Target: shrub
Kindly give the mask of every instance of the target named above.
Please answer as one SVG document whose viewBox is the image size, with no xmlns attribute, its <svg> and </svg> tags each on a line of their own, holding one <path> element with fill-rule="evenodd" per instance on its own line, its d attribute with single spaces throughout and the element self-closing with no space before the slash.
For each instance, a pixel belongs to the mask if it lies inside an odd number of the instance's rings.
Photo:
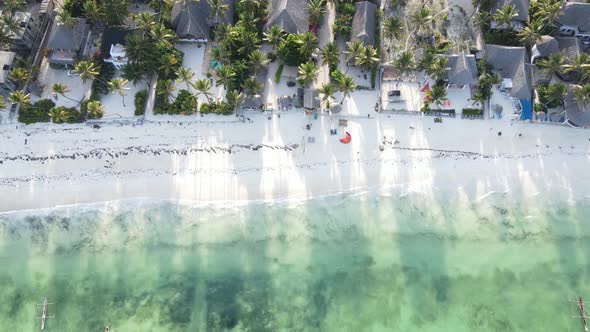
<svg viewBox="0 0 590 332">
<path fill-rule="evenodd" d="M 110 88 L 109 90 L 108 82 L 114 77 L 116 69 L 112 63 L 103 62 L 102 57 L 94 60 L 96 64 L 100 66 L 99 73 L 96 78 L 92 83 L 92 92 L 97 98 L 100 94 L 105 95 L 110 93 Z"/>
<path fill-rule="evenodd" d="M 44 99 L 36 102 L 34 104 L 27 107 L 23 107 L 19 110 L 18 121 L 27 124 L 39 122 L 50 122 L 49 110 L 56 106 L 53 101 L 49 99 Z"/>
<path fill-rule="evenodd" d="M 222 101 L 218 101 L 220 102 L 214 102 L 207 104 L 203 104 L 200 108 L 200 112 L 204 114 L 211 113 L 228 115 L 233 113 L 232 107 L 229 103 Z"/>
<path fill-rule="evenodd" d="M 484 39 L 487 44 L 494 44 L 506 46 L 521 46 L 520 38 L 518 37 L 517 32 L 511 29 L 507 29 L 497 30 L 493 29 L 484 33 Z"/>
<path fill-rule="evenodd" d="M 284 52 L 281 53 L 281 56 L 284 63 L 290 66 L 298 66 L 303 63 L 307 62 L 309 59 L 309 55 L 303 54 L 300 50 L 300 35 L 294 34 L 289 34 L 285 40 L 279 45 L 279 49 L 284 49 Z"/>
<path fill-rule="evenodd" d="M 288 87 L 292 87 L 296 86 L 297 83 L 293 81 L 288 81 L 287 84 Z"/>
<path fill-rule="evenodd" d="M 73 107 L 69 108 L 63 106 L 59 106 L 59 107 L 52 108 L 49 112 L 51 112 L 55 110 L 59 112 L 64 112 L 66 113 L 66 117 L 64 120 L 65 123 L 77 123 L 84 122 L 84 119 L 82 115 L 77 109 Z"/>
<path fill-rule="evenodd" d="M 87 117 L 87 107 L 88 103 L 92 100 L 85 100 L 80 103 L 80 115 L 84 118 L 86 119 Z"/>
<path fill-rule="evenodd" d="M 462 110 L 462 114 L 471 116 L 471 115 L 475 116 L 479 116 L 483 115 L 483 110 L 479 108 L 465 108 Z"/>
<path fill-rule="evenodd" d="M 187 90 L 180 90 L 172 106 L 168 111 L 177 114 L 182 114 L 186 115 L 195 113 L 198 107 L 198 103 L 194 95 Z"/>
<path fill-rule="evenodd" d="M 143 115 L 144 115 L 147 98 L 148 91 L 146 90 L 142 90 L 138 92 L 137 92 L 134 97 L 134 102 L 135 108 L 134 115 L 138 116 Z"/>
</svg>

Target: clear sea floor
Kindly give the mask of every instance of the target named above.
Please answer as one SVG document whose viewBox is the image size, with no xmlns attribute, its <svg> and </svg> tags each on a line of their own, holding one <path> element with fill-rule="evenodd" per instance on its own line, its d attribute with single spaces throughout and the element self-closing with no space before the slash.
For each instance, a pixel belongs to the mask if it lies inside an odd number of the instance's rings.
<svg viewBox="0 0 590 332">
<path fill-rule="evenodd" d="M 0 331 L 39 331 L 35 305 L 47 297 L 51 303 L 47 331 L 103 331 L 108 323 L 114 332 L 144 331 L 582 331 L 576 305 L 568 301 L 579 295 L 590 298 L 590 202 L 551 202 L 544 200 L 521 202 L 501 194 L 474 201 L 416 195 L 390 196 L 359 194 L 317 199 L 303 202 L 257 203 L 232 207 L 192 207 L 188 204 L 129 201 L 0 215 Z"/>
</svg>

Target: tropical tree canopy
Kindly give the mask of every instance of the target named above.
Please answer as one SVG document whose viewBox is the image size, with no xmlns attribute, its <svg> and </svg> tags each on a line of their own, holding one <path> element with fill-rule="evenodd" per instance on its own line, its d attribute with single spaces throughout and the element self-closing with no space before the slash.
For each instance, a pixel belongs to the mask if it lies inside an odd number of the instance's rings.
<svg viewBox="0 0 590 332">
<path fill-rule="evenodd" d="M 299 75 L 297 78 L 300 83 L 305 86 L 309 86 L 310 85 L 317 80 L 317 76 L 319 72 L 319 68 L 312 62 L 308 62 L 303 64 L 302 64 L 298 67 L 298 71 Z"/>
<path fill-rule="evenodd" d="M 502 7 L 503 8 L 498 8 L 496 13 L 495 13 L 493 17 L 499 26 L 504 26 L 508 28 L 512 28 L 511 23 L 514 18 L 518 16 L 518 12 L 514 4 L 507 4 Z"/>
</svg>

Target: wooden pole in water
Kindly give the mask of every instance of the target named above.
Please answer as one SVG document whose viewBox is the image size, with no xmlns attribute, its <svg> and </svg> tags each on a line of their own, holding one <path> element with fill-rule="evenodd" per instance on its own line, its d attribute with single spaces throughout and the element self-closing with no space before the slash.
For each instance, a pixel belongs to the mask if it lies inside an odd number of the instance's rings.
<svg viewBox="0 0 590 332">
<path fill-rule="evenodd" d="M 46 298 L 45 298 L 43 304 L 41 320 L 41 330 L 44 330 L 47 317 L 47 316 L 48 299 Z"/>
</svg>

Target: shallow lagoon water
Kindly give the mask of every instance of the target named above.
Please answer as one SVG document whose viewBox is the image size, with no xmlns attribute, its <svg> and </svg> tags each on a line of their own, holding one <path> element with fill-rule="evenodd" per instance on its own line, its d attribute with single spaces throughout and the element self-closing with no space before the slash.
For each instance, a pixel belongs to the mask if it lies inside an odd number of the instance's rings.
<svg viewBox="0 0 590 332">
<path fill-rule="evenodd" d="M 52 303 L 48 331 L 103 331 L 107 322 L 116 332 L 135 331 L 581 331 L 581 322 L 573 317 L 577 307 L 567 299 L 580 295 L 590 298 L 590 202 L 551 202 L 540 197 L 522 202 L 507 195 L 497 194 L 475 201 L 417 195 L 393 196 L 359 193 L 299 202 L 257 203 L 234 207 L 194 206 L 172 202 L 124 201 L 0 215 L 0 331 L 38 331 L 34 305 L 47 296 Z"/>
</svg>

